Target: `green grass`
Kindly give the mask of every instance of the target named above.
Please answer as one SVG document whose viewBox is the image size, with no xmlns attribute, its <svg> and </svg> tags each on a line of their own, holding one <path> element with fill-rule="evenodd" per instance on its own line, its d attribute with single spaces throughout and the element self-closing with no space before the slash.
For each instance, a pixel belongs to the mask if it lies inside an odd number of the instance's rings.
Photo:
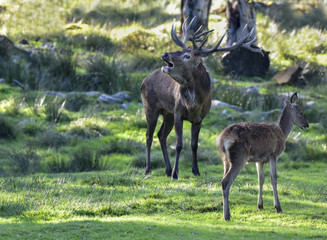
<svg viewBox="0 0 327 240">
<path fill-rule="evenodd" d="M 223 168 L 221 164 L 208 166 L 201 164 L 202 177 L 193 177 L 190 168 L 181 168 L 180 181 L 172 181 L 164 175 L 164 169 L 158 169 L 150 176 L 145 177 L 142 170 L 130 168 L 120 171 L 56 174 L 45 175 L 39 174 L 26 177 L 1 178 L 0 214 L 1 218 L 0 230 L 2 238 L 17 239 L 23 237 L 37 239 L 73 239 L 81 235 L 86 238 L 105 238 L 109 236 L 113 239 L 153 239 L 165 239 L 178 238 L 197 239 L 236 238 L 241 236 L 246 239 L 261 239 L 262 237 L 282 239 L 322 239 L 326 237 L 327 224 L 326 207 L 326 163 L 298 164 L 297 168 L 281 162 L 278 171 L 279 177 L 278 184 L 283 214 L 277 214 L 273 207 L 272 190 L 268 176 L 264 188 L 264 210 L 256 211 L 257 189 L 257 182 L 254 164 L 247 166 L 238 177 L 231 188 L 230 202 L 232 218 L 231 222 L 225 222 L 222 218 L 222 201 L 220 183 Z"/>
<path fill-rule="evenodd" d="M 163 64 L 159 57 L 162 53 L 176 50 L 169 33 L 173 19 L 179 24 L 179 1 L 78 1 L 55 0 L 50 3 L 43 1 L 9 1 L 0 1 L 0 34 L 6 35 L 17 44 L 23 37 L 30 41 L 30 48 L 40 49 L 31 58 L 6 62 L 0 57 L 0 77 L 7 81 L 0 86 L 0 239 L 241 239 L 325 239 L 327 230 L 326 203 L 327 150 L 326 43 L 327 33 L 323 23 L 327 21 L 323 9 L 302 3 L 306 11 L 295 10 L 285 18 L 285 12 L 275 16 L 257 12 L 257 27 L 259 45 L 270 52 L 271 67 L 265 78 L 251 78 L 224 75 L 219 64 L 220 57 L 217 53 L 204 61 L 212 78 L 218 79 L 212 85 L 213 98 L 242 107 L 242 111 L 221 107 L 212 108 L 204 120 L 199 139 L 198 159 L 201 177 L 194 177 L 191 172 L 191 123 L 184 122 L 183 150 L 181 154 L 179 181 L 172 181 L 164 175 L 164 165 L 159 141 L 155 135 L 152 147 L 152 175 L 144 176 L 146 122 L 140 97 L 140 84 L 149 73 Z M 296 91 L 299 95 L 301 105 L 311 127 L 304 131 L 294 126 L 278 164 L 278 187 L 283 214 L 277 214 L 273 207 L 273 197 L 268 168 L 266 166 L 266 182 L 264 186 L 264 210 L 257 212 L 257 176 L 254 163 L 247 165 L 232 185 L 230 197 L 232 222 L 225 222 L 222 217 L 222 196 L 220 184 L 223 168 L 215 147 L 215 137 L 228 125 L 236 122 L 265 120 L 276 122 L 282 105 L 282 94 L 290 94 Z M 86 91 L 95 90 L 111 94 L 121 90 L 130 92 L 129 108 L 123 109 L 120 104 L 108 105 L 96 102 L 98 96 L 71 95 L 61 96 L 48 96 L 44 91 Z M 270 81 L 275 72 L 295 64 L 310 66 L 306 86 L 280 86 Z M 211 12 L 208 26 L 216 30 L 209 39 L 208 47 L 213 46 L 226 27 L 225 16 Z M 166 142 L 172 165 L 175 157 L 176 132 L 172 131 Z M 244 89 L 250 86 L 258 87 L 258 93 L 249 96 Z M 57 44 L 54 51 L 41 46 L 45 43 Z M 25 92 L 14 84 L 16 79 L 25 85 Z M 158 122 L 157 133 L 162 122 L 161 117 Z M 212 10 L 220 7 L 215 1 Z M 33 23 L 26 28 L 26 22 Z"/>
</svg>

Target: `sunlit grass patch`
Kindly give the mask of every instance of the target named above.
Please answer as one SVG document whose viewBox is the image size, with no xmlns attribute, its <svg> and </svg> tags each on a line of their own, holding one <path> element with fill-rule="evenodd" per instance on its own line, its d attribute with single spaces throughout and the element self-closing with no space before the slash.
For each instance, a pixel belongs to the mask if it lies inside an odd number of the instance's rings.
<svg viewBox="0 0 327 240">
<path fill-rule="evenodd" d="M 78 120 L 72 121 L 67 125 L 59 127 L 59 131 L 67 132 L 69 134 L 76 136 L 87 138 L 99 137 L 107 135 L 110 135 L 110 131 L 107 127 L 107 122 L 100 118 L 79 118 Z"/>
</svg>

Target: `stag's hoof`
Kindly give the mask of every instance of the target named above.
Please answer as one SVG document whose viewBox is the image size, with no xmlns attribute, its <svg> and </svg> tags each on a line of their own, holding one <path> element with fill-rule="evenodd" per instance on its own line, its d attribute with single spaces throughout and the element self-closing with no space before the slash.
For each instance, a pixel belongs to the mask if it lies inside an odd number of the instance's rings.
<svg viewBox="0 0 327 240">
<path fill-rule="evenodd" d="M 192 169 L 193 174 L 196 176 L 200 176 L 200 173 L 198 169 Z"/>
<path fill-rule="evenodd" d="M 172 173 L 172 172 L 171 168 L 170 170 L 166 170 L 166 173 L 167 177 L 171 177 Z"/>
<path fill-rule="evenodd" d="M 226 216 L 224 216 L 224 220 L 226 221 L 230 221 L 230 215 Z"/>
<path fill-rule="evenodd" d="M 149 175 L 151 172 L 151 170 L 150 169 L 146 169 L 145 174 L 145 175 Z"/>
<path fill-rule="evenodd" d="M 178 174 L 175 172 L 173 172 L 172 176 L 172 180 L 178 180 Z"/>
<path fill-rule="evenodd" d="M 257 208 L 258 211 L 263 210 L 263 204 L 258 204 L 258 210 Z"/>
</svg>

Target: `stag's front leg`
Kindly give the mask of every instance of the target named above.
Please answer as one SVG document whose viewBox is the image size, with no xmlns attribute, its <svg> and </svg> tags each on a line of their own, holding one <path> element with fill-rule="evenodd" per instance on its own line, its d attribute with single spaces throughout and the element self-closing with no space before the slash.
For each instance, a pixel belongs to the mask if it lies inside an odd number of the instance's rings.
<svg viewBox="0 0 327 240">
<path fill-rule="evenodd" d="M 168 114 L 163 117 L 164 118 L 163 123 L 158 133 L 158 136 L 160 143 L 164 159 L 166 167 L 166 171 L 167 177 L 170 177 L 172 173 L 172 170 L 168 154 L 167 149 L 167 145 L 166 143 L 167 137 L 171 131 L 174 125 L 174 115 L 172 114 Z"/>
<path fill-rule="evenodd" d="M 175 116 L 175 123 L 176 141 L 176 159 L 172 173 L 172 179 L 178 179 L 178 168 L 180 152 L 181 152 L 183 145 L 183 139 L 182 141 L 183 133 L 183 121 L 181 117 L 177 116 Z"/>
<path fill-rule="evenodd" d="M 274 206 L 276 210 L 278 213 L 282 213 L 282 211 L 279 200 L 278 196 L 277 187 L 277 171 L 276 169 L 277 159 L 274 159 L 269 162 L 270 166 L 271 181 L 272 183 L 274 198 Z"/>
<path fill-rule="evenodd" d="M 192 143 L 191 141 L 192 155 L 193 159 L 192 164 L 192 171 L 194 175 L 199 176 L 200 176 L 200 173 L 198 168 L 197 157 L 198 142 L 198 138 L 201 127 L 201 122 L 199 123 L 193 123 L 192 126 Z"/>
</svg>

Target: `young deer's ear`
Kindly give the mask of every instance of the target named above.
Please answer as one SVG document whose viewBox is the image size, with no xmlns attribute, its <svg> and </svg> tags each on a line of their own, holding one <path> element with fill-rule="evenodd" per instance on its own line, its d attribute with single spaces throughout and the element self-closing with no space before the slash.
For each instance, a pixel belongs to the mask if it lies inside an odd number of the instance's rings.
<svg viewBox="0 0 327 240">
<path fill-rule="evenodd" d="M 292 95 L 291 99 L 291 103 L 296 103 L 298 101 L 298 97 L 296 92 Z"/>
<path fill-rule="evenodd" d="M 283 104 L 285 107 L 289 104 L 291 104 L 291 102 L 287 99 L 289 98 L 284 97 L 283 100 Z"/>
</svg>

